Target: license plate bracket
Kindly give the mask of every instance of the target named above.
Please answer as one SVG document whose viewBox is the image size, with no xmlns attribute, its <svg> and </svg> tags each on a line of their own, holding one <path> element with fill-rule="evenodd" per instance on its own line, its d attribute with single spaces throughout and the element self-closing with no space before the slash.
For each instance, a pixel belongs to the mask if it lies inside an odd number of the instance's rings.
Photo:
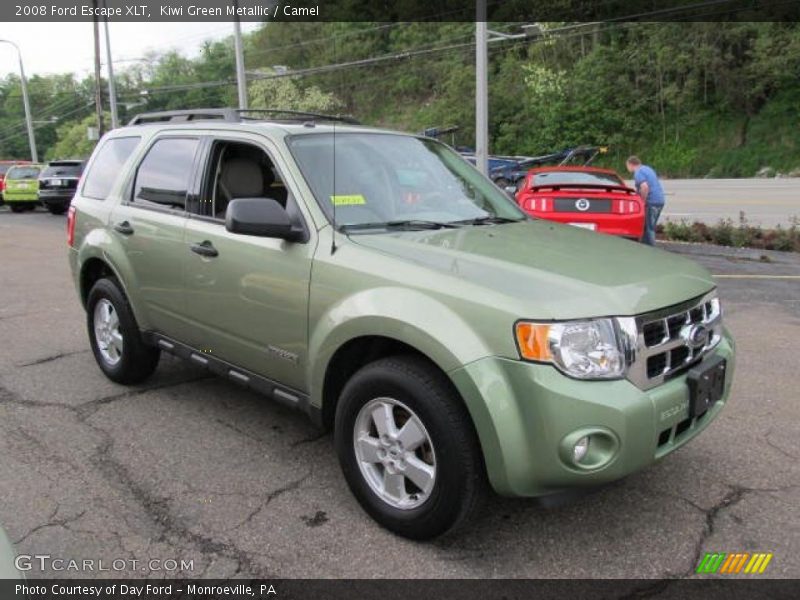
<svg viewBox="0 0 800 600">
<path fill-rule="evenodd" d="M 724 393 L 725 377 L 728 362 L 722 357 L 716 356 L 701 363 L 689 371 L 687 378 L 687 384 L 689 388 L 689 417 L 691 418 L 703 413 L 721 399 Z"/>
</svg>

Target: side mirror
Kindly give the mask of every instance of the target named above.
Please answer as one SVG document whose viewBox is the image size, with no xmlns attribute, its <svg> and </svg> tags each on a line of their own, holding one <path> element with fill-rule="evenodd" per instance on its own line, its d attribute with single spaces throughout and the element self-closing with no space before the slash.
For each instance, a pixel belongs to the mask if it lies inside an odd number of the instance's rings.
<svg viewBox="0 0 800 600">
<path fill-rule="evenodd" d="M 226 212 L 226 229 L 233 233 L 256 236 L 283 239 L 290 241 L 297 241 L 302 233 L 294 230 L 289 216 L 281 204 L 272 198 L 257 197 L 255 198 L 238 198 L 229 202 Z"/>
<path fill-rule="evenodd" d="M 517 190 L 516 186 L 507 186 L 503 188 L 507 195 L 514 199 L 516 198 L 516 194 Z"/>
</svg>

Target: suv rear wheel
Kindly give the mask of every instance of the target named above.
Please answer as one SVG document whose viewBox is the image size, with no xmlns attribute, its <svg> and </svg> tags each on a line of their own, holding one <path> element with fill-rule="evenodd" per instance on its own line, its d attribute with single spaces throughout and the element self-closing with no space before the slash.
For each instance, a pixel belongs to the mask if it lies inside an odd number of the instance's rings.
<svg viewBox="0 0 800 600">
<path fill-rule="evenodd" d="M 91 347 L 98 365 L 108 378 L 118 383 L 127 384 L 139 383 L 151 375 L 157 366 L 160 355 L 159 350 L 144 343 L 129 304 L 116 279 L 110 278 L 102 278 L 97 281 L 89 292 L 87 303 L 87 325 Z"/>
<path fill-rule="evenodd" d="M 335 441 L 340 463 L 349 486 L 364 509 L 379 523 L 397 534 L 414 539 L 429 539 L 454 529 L 466 521 L 477 512 L 486 491 L 485 472 L 477 437 L 469 416 L 461 400 L 440 372 L 427 362 L 415 356 L 402 356 L 383 359 L 362 367 L 346 385 L 337 406 L 335 425 Z"/>
</svg>

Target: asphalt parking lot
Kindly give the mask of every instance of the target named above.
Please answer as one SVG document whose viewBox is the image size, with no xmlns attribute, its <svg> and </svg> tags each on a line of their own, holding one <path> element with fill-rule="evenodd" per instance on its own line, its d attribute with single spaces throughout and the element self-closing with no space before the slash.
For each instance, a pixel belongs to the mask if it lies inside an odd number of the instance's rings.
<svg viewBox="0 0 800 600">
<path fill-rule="evenodd" d="M 763 551 L 775 553 L 765 576 L 800 578 L 800 448 L 797 435 L 800 418 L 798 359 L 800 332 L 800 257 L 670 244 L 707 265 L 717 276 L 727 322 L 739 345 L 734 392 L 724 412 L 702 436 L 644 472 L 569 503 L 547 508 L 531 500 L 493 498 L 484 517 L 468 529 L 432 544 L 410 542 L 383 531 L 362 512 L 341 478 L 330 435 L 321 435 L 304 416 L 165 355 L 155 376 L 145 384 L 131 389 L 111 383 L 100 373 L 88 348 L 83 314 L 66 265 L 65 219 L 42 212 L 12 215 L 5 207 L 0 210 L 0 518 L 20 553 L 83 560 L 128 560 L 125 570 L 102 575 L 206 577 L 413 577 L 650 578 L 691 576 L 703 552 Z M 150 559 L 194 561 L 192 570 L 169 572 L 151 570 Z M 85 573 L 32 570 L 27 576 L 93 576 Z"/>
</svg>

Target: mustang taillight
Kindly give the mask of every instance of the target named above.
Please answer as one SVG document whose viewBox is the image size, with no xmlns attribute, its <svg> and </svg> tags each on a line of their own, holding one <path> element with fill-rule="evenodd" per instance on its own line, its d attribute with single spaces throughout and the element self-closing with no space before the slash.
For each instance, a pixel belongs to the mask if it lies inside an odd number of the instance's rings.
<svg viewBox="0 0 800 600">
<path fill-rule="evenodd" d="M 619 212 L 622 214 L 634 214 L 640 212 L 640 201 L 633 199 L 635 200 L 619 200 Z"/>
<path fill-rule="evenodd" d="M 67 243 L 70 248 L 74 245 L 74 233 L 76 222 L 76 208 L 71 205 L 68 211 L 67 224 Z"/>
<path fill-rule="evenodd" d="M 527 210 L 539 212 L 545 212 L 551 210 L 550 203 L 548 198 L 537 197 L 526 199 L 527 207 L 526 205 Z"/>
</svg>

